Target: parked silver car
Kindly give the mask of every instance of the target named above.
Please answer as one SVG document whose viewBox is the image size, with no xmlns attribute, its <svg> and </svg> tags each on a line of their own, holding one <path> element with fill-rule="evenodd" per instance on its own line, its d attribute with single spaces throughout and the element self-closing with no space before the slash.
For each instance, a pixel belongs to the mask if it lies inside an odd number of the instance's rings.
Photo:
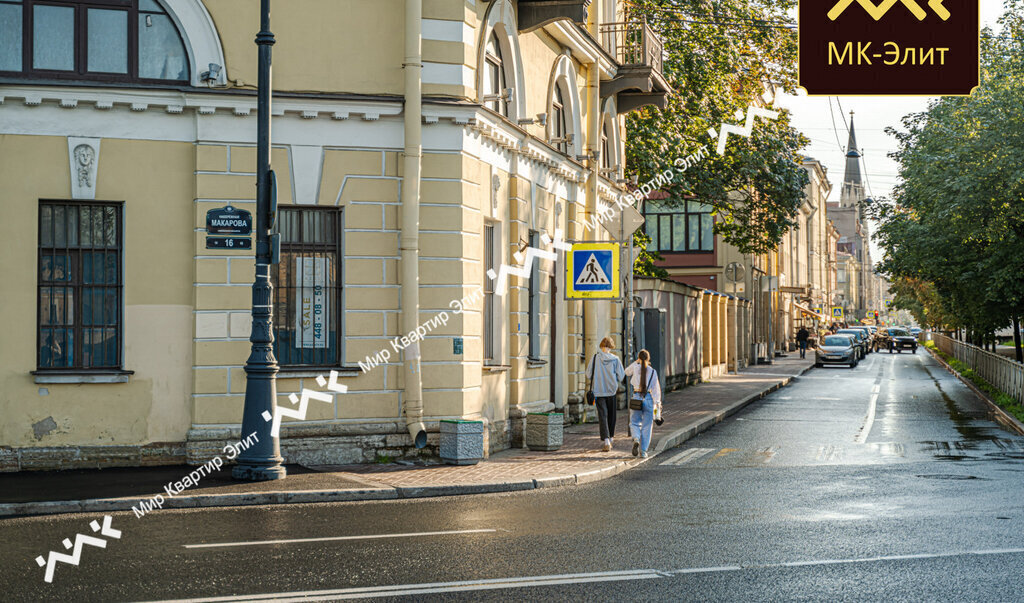
<svg viewBox="0 0 1024 603">
<path fill-rule="evenodd" d="M 844 364 L 853 369 L 858 365 L 860 353 L 853 334 L 837 334 L 835 335 L 827 335 L 815 351 L 815 366 L 819 368 L 827 364 Z"/>
</svg>

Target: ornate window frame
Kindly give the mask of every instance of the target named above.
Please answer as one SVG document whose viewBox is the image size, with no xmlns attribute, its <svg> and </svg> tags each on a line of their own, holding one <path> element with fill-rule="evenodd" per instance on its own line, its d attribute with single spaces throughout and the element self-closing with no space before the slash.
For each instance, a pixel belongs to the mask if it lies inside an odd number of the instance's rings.
<svg viewBox="0 0 1024 603">
<path fill-rule="evenodd" d="M 513 97 L 508 103 L 508 119 L 514 122 L 526 115 L 525 80 L 521 55 L 518 40 L 516 17 L 516 11 L 510 0 L 495 0 L 488 8 L 482 24 L 478 41 L 477 74 L 476 80 L 477 102 L 486 105 L 483 100 L 484 94 L 484 76 L 486 65 L 486 48 L 491 35 L 494 34 L 499 44 L 506 87 L 514 89 Z"/>
<path fill-rule="evenodd" d="M 566 117 L 566 134 L 573 134 L 573 140 L 571 144 L 566 145 L 565 154 L 571 157 L 578 155 L 582 146 L 582 107 L 576 82 L 577 74 L 572 60 L 568 54 L 563 54 L 556 61 L 550 77 L 547 96 L 547 109 L 548 114 L 546 139 L 550 141 L 555 136 L 554 127 L 555 118 L 554 111 L 555 90 L 560 88 Z"/>
</svg>

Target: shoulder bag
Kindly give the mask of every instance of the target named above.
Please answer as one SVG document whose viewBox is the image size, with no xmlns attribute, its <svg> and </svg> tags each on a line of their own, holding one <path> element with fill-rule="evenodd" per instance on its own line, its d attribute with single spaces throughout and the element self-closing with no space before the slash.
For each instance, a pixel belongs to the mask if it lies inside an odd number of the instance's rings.
<svg viewBox="0 0 1024 603">
<path fill-rule="evenodd" d="M 591 369 L 591 373 L 588 377 L 588 386 L 587 390 L 585 394 L 586 403 L 589 405 L 595 405 L 595 396 L 592 390 L 592 384 L 594 372 L 596 369 L 596 353 L 592 359 L 593 363 Z"/>
<path fill-rule="evenodd" d="M 651 369 L 649 375 L 647 384 L 641 392 L 633 392 L 629 402 L 629 410 L 643 410 L 643 401 L 649 391 L 651 382 L 654 377 L 653 369 Z"/>
</svg>

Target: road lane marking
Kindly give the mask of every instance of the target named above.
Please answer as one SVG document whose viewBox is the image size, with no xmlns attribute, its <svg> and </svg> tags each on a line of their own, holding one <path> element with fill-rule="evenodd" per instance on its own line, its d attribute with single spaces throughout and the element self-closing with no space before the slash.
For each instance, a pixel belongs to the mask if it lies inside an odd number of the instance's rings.
<svg viewBox="0 0 1024 603">
<path fill-rule="evenodd" d="M 472 529 L 468 530 L 440 531 L 431 532 L 363 535 L 309 538 L 238 542 L 195 544 L 182 545 L 190 549 L 265 545 L 333 541 L 375 539 L 400 538 L 469 534 L 494 533 L 497 529 Z"/>
<path fill-rule="evenodd" d="M 865 563 L 871 563 L 979 556 L 1015 555 L 1024 554 L 1024 548 L 1005 548 L 955 552 L 910 554 L 838 559 L 806 560 L 760 564 L 756 563 L 688 568 L 663 571 L 651 569 L 642 569 L 556 575 L 489 579 L 397 585 L 372 586 L 312 591 L 299 591 L 156 601 L 151 603 L 221 603 L 247 601 L 273 601 L 300 602 L 383 597 L 451 592 L 461 592 L 601 582 L 667 578 L 683 575 L 735 572 L 754 569 L 778 569 Z"/>
<path fill-rule="evenodd" d="M 705 461 L 705 464 L 710 463 L 715 460 L 724 457 L 729 454 L 738 450 L 739 449 L 727 448 L 723 448 L 716 454 L 710 458 Z"/>
<path fill-rule="evenodd" d="M 779 447 L 765 447 L 767 448 L 758 449 L 754 454 L 754 459 L 759 461 L 764 464 L 768 464 L 774 457 Z"/>
<path fill-rule="evenodd" d="M 153 603 L 219 603 L 241 601 L 262 601 L 271 600 L 280 602 L 337 600 L 363 598 L 388 597 L 463 591 L 473 591 L 601 582 L 665 578 L 668 574 L 652 569 L 631 570 L 490 579 L 429 583 L 361 587 L 312 591 L 299 591 L 259 594 L 159 601 Z"/>
<path fill-rule="evenodd" d="M 875 417 L 877 398 L 878 400 L 878 393 L 873 393 L 870 398 L 868 410 L 864 423 L 860 431 L 855 438 L 855 443 L 865 443 L 871 430 Z"/>
<path fill-rule="evenodd" d="M 660 465 L 682 465 L 694 460 L 714 451 L 714 449 L 704 448 L 690 448 L 670 458 Z"/>
<path fill-rule="evenodd" d="M 876 393 L 876 394 L 880 392 L 880 384 L 877 384 L 877 383 L 873 386 L 872 391 L 872 393 Z"/>
</svg>

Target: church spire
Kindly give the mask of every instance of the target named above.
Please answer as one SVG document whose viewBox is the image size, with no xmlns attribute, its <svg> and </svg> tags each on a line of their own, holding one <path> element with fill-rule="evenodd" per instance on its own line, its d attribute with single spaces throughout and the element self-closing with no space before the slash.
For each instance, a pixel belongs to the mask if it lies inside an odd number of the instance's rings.
<svg viewBox="0 0 1024 603">
<path fill-rule="evenodd" d="M 853 112 L 850 111 L 849 136 L 847 148 L 845 170 L 840 199 L 840 207 L 854 207 L 865 197 L 860 166 L 861 154 L 857 146 L 854 124 Z"/>
<path fill-rule="evenodd" d="M 845 172 L 844 177 L 844 183 L 861 185 L 862 183 L 860 168 L 860 160 L 861 154 L 858 148 L 856 140 L 853 115 L 853 111 L 850 112 L 849 136 L 847 147 Z"/>
</svg>

